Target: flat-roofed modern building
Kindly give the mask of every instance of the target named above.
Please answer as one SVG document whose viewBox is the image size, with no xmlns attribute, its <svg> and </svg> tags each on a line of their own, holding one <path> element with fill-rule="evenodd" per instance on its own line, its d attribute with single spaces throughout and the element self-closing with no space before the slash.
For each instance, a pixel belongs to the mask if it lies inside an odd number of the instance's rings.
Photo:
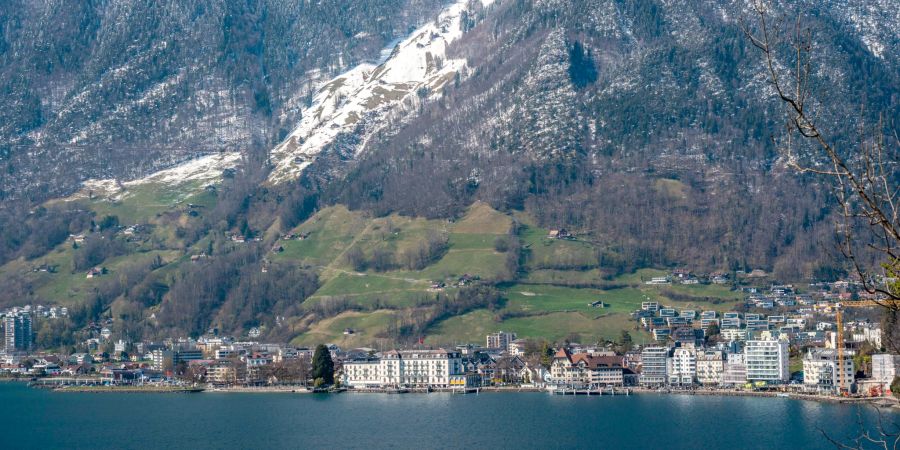
<svg viewBox="0 0 900 450">
<path fill-rule="evenodd" d="M 641 353 L 642 368 L 639 382 L 643 385 L 664 385 L 667 381 L 667 362 L 669 350 L 666 347 L 658 346 L 652 347 L 645 347 Z"/>
<path fill-rule="evenodd" d="M 836 393 L 840 385 L 840 366 L 837 351 L 833 349 L 813 348 L 805 355 L 803 361 L 804 387 L 819 392 Z M 853 352 L 844 352 L 844 382 L 847 389 L 853 384 L 855 371 L 853 359 Z"/>
<path fill-rule="evenodd" d="M 517 337 L 515 333 L 499 331 L 499 332 L 488 334 L 486 337 L 486 348 L 497 348 L 501 349 L 505 351 L 509 349 L 509 346 Z"/>
<path fill-rule="evenodd" d="M 739 386 L 747 383 L 747 369 L 745 355 L 742 353 L 729 353 L 725 362 L 724 367 L 725 370 L 723 376 L 722 384 L 728 386 Z"/>
<path fill-rule="evenodd" d="M 788 365 L 789 361 L 788 341 L 780 340 L 753 340 L 747 341 L 744 349 L 747 371 L 747 380 L 751 382 L 764 382 L 773 384 L 786 383 L 790 377 Z"/>
<path fill-rule="evenodd" d="M 31 349 L 32 339 L 32 319 L 30 313 L 19 313 L 6 316 L 3 320 L 4 328 L 4 347 L 7 353 L 12 353 L 21 351 L 25 352 Z"/>
</svg>

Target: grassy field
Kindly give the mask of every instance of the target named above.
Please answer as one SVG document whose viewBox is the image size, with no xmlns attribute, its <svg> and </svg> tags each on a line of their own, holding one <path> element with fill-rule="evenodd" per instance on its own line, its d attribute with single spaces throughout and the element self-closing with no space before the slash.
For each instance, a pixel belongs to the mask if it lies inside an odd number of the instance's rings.
<svg viewBox="0 0 900 450">
<path fill-rule="evenodd" d="M 453 223 L 441 220 L 428 220 L 394 215 L 380 218 L 368 218 L 363 213 L 350 211 L 341 206 L 325 208 L 292 232 L 310 235 L 304 240 L 279 241 L 285 251 L 273 255 L 273 261 L 294 261 L 319 268 L 323 285 L 308 301 L 313 302 L 328 298 L 341 297 L 361 305 L 370 305 L 376 302 L 393 306 L 410 306 L 434 296 L 428 291 L 432 281 L 453 281 L 466 273 L 487 280 L 497 280 L 505 277 L 505 254 L 495 251 L 494 244 L 498 234 L 487 233 L 456 232 L 457 228 L 468 230 L 507 231 L 511 223 L 510 217 L 489 209 L 486 205 L 476 205 L 460 221 Z M 400 270 L 358 273 L 351 268 L 343 255 L 352 249 L 357 249 L 368 258 L 378 249 L 385 249 L 396 256 L 426 244 L 429 235 L 444 236 L 448 239 L 448 250 L 441 258 L 422 270 L 416 271 Z"/>
<path fill-rule="evenodd" d="M 311 346 L 323 343 L 335 343 L 345 348 L 350 348 L 362 346 L 379 346 L 379 344 L 388 345 L 387 339 L 383 335 L 398 316 L 398 312 L 387 310 L 379 310 L 367 313 L 353 312 L 346 312 L 317 323 L 307 332 L 299 335 L 291 341 L 291 345 L 300 345 Z M 355 332 L 349 335 L 342 334 L 348 327 Z"/>
<path fill-rule="evenodd" d="M 151 183 L 135 186 L 129 186 L 118 200 L 99 197 L 89 200 L 85 199 L 80 201 L 85 203 L 88 208 L 97 213 L 97 217 L 103 217 L 109 215 L 117 216 L 121 224 L 151 223 L 157 215 L 185 206 L 189 203 L 200 205 L 209 208 L 215 204 L 215 196 L 205 191 L 203 183 L 198 182 L 187 182 L 174 189 L 169 186 Z"/>
<path fill-rule="evenodd" d="M 109 277 L 116 277 L 119 269 L 127 264 L 148 265 L 158 255 L 165 262 L 172 262 L 180 256 L 180 252 L 171 250 L 163 250 L 142 252 L 109 259 L 100 265 L 108 269 L 109 273 L 100 277 L 87 279 L 85 271 L 75 271 L 73 267 L 73 251 L 68 242 L 59 246 L 54 252 L 36 261 L 36 264 L 42 264 L 57 265 L 58 272 L 54 273 L 42 272 L 32 272 L 27 268 L 32 264 L 24 264 L 16 262 L 4 267 L 0 272 L 19 271 L 31 279 L 38 288 L 34 291 L 40 298 L 51 299 L 56 303 L 69 306 L 75 305 L 85 301 L 93 291 L 93 287 Z"/>
<path fill-rule="evenodd" d="M 536 269 L 527 272 L 521 280 L 522 282 L 538 284 L 573 285 L 586 285 L 590 284 L 599 285 L 604 285 L 612 283 L 604 279 L 605 273 L 601 269 L 579 270 Z"/>
<path fill-rule="evenodd" d="M 320 287 L 302 306 L 308 311 L 325 302 L 344 301 L 371 312 L 347 312 L 312 324 L 308 331 L 296 337 L 294 344 L 310 345 L 330 341 L 344 346 L 387 345 L 387 329 L 414 308 L 434 301 L 439 295 L 430 289 L 432 282 L 444 281 L 451 285 L 457 278 L 468 274 L 500 288 L 507 301 L 500 311 L 477 310 L 441 321 L 427 331 L 427 344 L 482 343 L 485 334 L 499 330 L 515 331 L 522 337 L 543 338 L 555 341 L 573 337 L 585 342 L 619 338 L 623 330 L 629 330 L 636 343 L 650 340 L 646 333 L 634 330 L 635 324 L 628 316 L 643 301 L 652 300 L 681 309 L 728 311 L 744 296 L 724 285 L 645 285 L 650 278 L 667 274 L 665 270 L 645 269 L 611 278 L 597 263 L 597 248 L 587 241 L 549 239 L 546 228 L 538 227 L 532 219 L 520 213 L 513 216 L 496 211 L 484 203 L 474 203 L 459 220 L 434 220 L 399 216 L 373 217 L 368 213 L 334 205 L 323 209 L 289 232 L 308 236 L 303 240 L 278 240 L 283 250 L 266 256 L 273 261 L 310 267 L 319 274 Z M 188 250 L 176 229 L 189 219 L 188 214 L 173 215 L 177 220 L 170 222 L 156 219 L 161 213 L 181 210 L 188 203 L 214 207 L 216 197 L 198 186 L 188 183 L 170 191 L 154 183 L 133 187 L 119 200 L 80 199 L 99 216 L 118 215 L 121 224 L 152 223 L 156 226 L 145 244 L 133 248 L 134 253 L 102 262 L 113 278 L 125 264 L 145 264 L 158 255 L 170 264 L 159 271 L 174 271 L 191 255 L 204 251 L 210 237 L 201 238 Z M 83 271 L 73 272 L 73 250 L 68 242 L 35 261 L 13 261 L 0 268 L 0 276 L 21 275 L 33 283 L 35 296 L 69 306 L 84 301 L 101 279 L 86 279 Z M 367 258 L 384 249 L 394 256 L 397 268 L 406 265 L 400 261 L 437 239 L 447 239 L 446 252 L 421 270 L 357 271 L 349 264 L 348 252 L 360 253 Z M 508 273 L 506 253 L 497 251 L 499 239 L 518 239 L 526 259 L 518 274 Z M 687 191 L 676 180 L 668 180 L 657 186 L 661 193 L 678 199 Z M 58 266 L 58 273 L 32 272 L 31 267 L 45 263 Z M 517 236 L 510 236 L 514 218 L 521 225 Z M 594 301 L 603 301 L 604 307 L 589 306 Z M 343 335 L 345 328 L 355 329 L 355 334 Z M 299 315 L 293 318 L 299 323 L 309 318 Z M 269 237 L 280 231 L 273 225 Z M 453 293 L 456 288 L 448 287 L 444 292 Z"/>
<path fill-rule="evenodd" d="M 522 337 L 562 340 L 573 335 L 586 342 L 592 342 L 602 339 L 617 340 L 624 329 L 630 332 L 635 342 L 649 342 L 649 336 L 642 331 L 634 330 L 636 324 L 628 314 L 640 307 L 641 302 L 651 300 L 682 309 L 694 308 L 700 310 L 712 309 L 727 310 L 733 307 L 733 303 L 714 304 L 706 301 L 676 301 L 661 295 L 655 287 L 647 286 L 606 289 L 596 289 L 543 285 L 514 284 L 503 288 L 507 302 L 502 310 L 495 312 L 481 310 L 448 319 L 438 324 L 428 333 L 430 342 L 437 344 L 450 344 L 456 342 L 480 342 L 484 334 L 502 329 L 515 332 Z M 597 300 L 602 301 L 606 307 L 594 307 L 589 304 Z"/>
<path fill-rule="evenodd" d="M 495 210 L 485 203 L 477 202 L 470 207 L 465 216 L 454 224 L 453 228 L 453 232 L 457 233 L 476 234 L 485 234 L 504 235 L 508 233 L 512 225 L 512 218 Z"/>
<path fill-rule="evenodd" d="M 400 308 L 411 307 L 421 303 L 431 302 L 436 295 L 428 290 L 430 283 L 420 280 L 393 278 L 370 274 L 341 273 L 341 274 L 329 280 L 311 297 L 304 302 L 304 306 L 311 306 L 316 303 L 335 298 L 345 299 L 353 304 L 365 307 L 370 307 L 376 304 Z"/>
<path fill-rule="evenodd" d="M 526 262 L 527 268 L 531 270 L 542 269 L 578 269 L 595 267 L 597 263 L 596 251 L 594 247 L 587 243 L 575 240 L 548 239 L 549 230 L 527 225 L 523 225 L 520 235 L 523 247 L 527 255 Z"/>
<path fill-rule="evenodd" d="M 294 233 L 310 235 L 306 240 L 278 241 L 285 250 L 273 256 L 273 260 L 294 260 L 312 265 L 327 266 L 334 263 L 352 244 L 358 235 L 364 232 L 370 224 L 363 213 L 353 212 L 342 206 L 337 206 L 324 209 L 293 230 Z"/>
<path fill-rule="evenodd" d="M 594 342 L 605 339 L 618 340 L 623 329 L 629 331 L 636 343 L 649 342 L 649 336 L 642 331 L 633 330 L 633 322 L 629 323 L 627 314 L 612 314 L 598 318 L 590 317 L 578 312 L 558 313 L 551 313 L 525 317 L 516 317 L 496 322 L 496 314 L 486 310 L 479 310 L 448 319 L 429 330 L 425 340 L 426 345 L 449 345 L 461 343 L 483 343 L 486 334 L 501 330 L 515 332 L 521 338 L 546 339 L 552 341 L 560 341 L 575 333 L 581 342 Z"/>
</svg>

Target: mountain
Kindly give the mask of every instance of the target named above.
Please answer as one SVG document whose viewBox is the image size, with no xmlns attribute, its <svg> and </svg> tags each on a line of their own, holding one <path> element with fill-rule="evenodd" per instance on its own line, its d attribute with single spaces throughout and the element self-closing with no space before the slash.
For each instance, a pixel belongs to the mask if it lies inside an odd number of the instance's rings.
<svg viewBox="0 0 900 450">
<path fill-rule="evenodd" d="M 308 181 L 324 189 L 327 200 L 382 213 L 392 212 L 433 217 L 458 214 L 474 200 L 483 200 L 500 209 L 526 209 L 544 226 L 565 226 L 589 233 L 637 265 L 691 262 L 708 267 L 765 267 L 792 278 L 812 275 L 832 233 L 826 189 L 785 169 L 771 139 L 782 119 L 765 81 L 759 53 L 748 44 L 738 21 L 750 13 L 743 2 L 653 2 L 637 4 L 611 1 L 554 2 L 497 2 L 483 21 L 449 47 L 448 58 L 467 61 L 463 77 L 423 105 L 410 106 L 395 114 L 403 119 L 375 128 L 374 135 L 358 141 L 353 131 L 320 154 L 307 170 Z M 889 32 L 897 17 L 878 9 L 805 3 L 818 43 L 815 104 L 822 120 L 839 124 L 832 139 L 851 152 L 860 120 L 898 111 L 898 78 L 896 33 Z M 847 111 L 857 111 L 865 101 L 869 117 L 847 116 Z M 869 24 L 861 34 L 859 23 Z"/>
<path fill-rule="evenodd" d="M 310 2 L 205 0 L 197 2 L 86 1 L 74 3 L 55 0 L 11 0 L 0 10 L 0 102 L 7 106 L 0 113 L 0 162 L 4 175 L 0 181 L 0 198 L 45 198 L 72 192 L 84 179 L 102 177 L 137 178 L 204 152 L 264 150 L 282 138 L 319 82 L 364 60 L 375 59 L 383 46 L 434 16 L 441 6 L 440 0 L 395 0 Z"/>
<path fill-rule="evenodd" d="M 79 311 L 72 326 L 102 316 L 115 318 L 116 332 L 134 338 L 220 329 L 239 334 L 258 326 L 269 337 L 308 343 L 326 340 L 365 345 L 432 336 L 430 343 L 452 343 L 496 327 L 562 340 L 571 331 L 593 339 L 612 338 L 628 327 L 626 309 L 645 296 L 698 307 L 731 308 L 740 297 L 738 274 L 761 268 L 770 282 L 833 278 L 847 270 L 833 250 L 834 223 L 828 186 L 787 169 L 772 139 L 784 118 L 768 87 L 759 54 L 748 42 L 739 24 L 752 13 L 739 1 L 514 0 L 433 2 L 408 0 L 369 2 L 253 2 L 220 4 L 147 6 L 126 2 L 86 4 L 74 14 L 64 14 L 42 2 L 23 2 L 3 16 L 2 56 L 6 99 L 3 195 L 35 201 L 0 209 L 0 305 L 26 301 L 70 304 Z M 900 16 L 885 2 L 777 2 L 776 11 L 800 11 L 815 31 L 817 53 L 813 105 L 842 151 L 853 152 L 858 125 L 898 115 Z M 644 287 L 642 280 L 679 265 L 700 273 L 731 272 L 733 285 L 664 290 Z M 617 300 L 607 315 L 586 306 L 599 296 Z M 16 72 L 14 66 L 52 65 L 47 74 Z M 114 276 L 87 280 L 83 271 L 103 266 Z M 61 25 L 51 39 L 35 31 L 53 19 Z M 549 239 L 550 229 L 567 229 L 573 239 Z"/>
</svg>

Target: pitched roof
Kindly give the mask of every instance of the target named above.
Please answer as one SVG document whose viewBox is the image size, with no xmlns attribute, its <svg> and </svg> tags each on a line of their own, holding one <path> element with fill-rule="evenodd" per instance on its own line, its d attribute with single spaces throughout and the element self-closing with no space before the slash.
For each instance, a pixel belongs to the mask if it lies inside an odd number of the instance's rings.
<svg viewBox="0 0 900 450">
<path fill-rule="evenodd" d="M 554 359 L 567 359 L 572 362 L 572 356 L 570 352 L 564 347 L 558 350 L 554 355 Z"/>
<path fill-rule="evenodd" d="M 590 369 L 622 367 L 622 357 L 618 356 L 593 356 L 588 354 L 580 353 L 578 354 L 572 355 L 572 360 L 573 364 L 577 364 L 583 361 L 586 367 Z"/>
</svg>

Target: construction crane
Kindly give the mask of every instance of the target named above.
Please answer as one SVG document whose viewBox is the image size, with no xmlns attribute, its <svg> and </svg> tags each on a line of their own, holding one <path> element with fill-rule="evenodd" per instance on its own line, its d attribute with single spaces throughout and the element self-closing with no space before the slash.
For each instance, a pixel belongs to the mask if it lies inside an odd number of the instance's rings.
<svg viewBox="0 0 900 450">
<path fill-rule="evenodd" d="M 883 300 L 862 300 L 841 302 L 836 304 L 836 347 L 838 360 L 839 382 L 839 393 L 842 394 L 848 392 L 845 386 L 844 358 L 845 342 L 844 344 L 843 313 L 843 308 L 849 308 L 870 307 L 879 306 L 894 309 L 900 309 L 900 300 L 888 299 Z"/>
</svg>

